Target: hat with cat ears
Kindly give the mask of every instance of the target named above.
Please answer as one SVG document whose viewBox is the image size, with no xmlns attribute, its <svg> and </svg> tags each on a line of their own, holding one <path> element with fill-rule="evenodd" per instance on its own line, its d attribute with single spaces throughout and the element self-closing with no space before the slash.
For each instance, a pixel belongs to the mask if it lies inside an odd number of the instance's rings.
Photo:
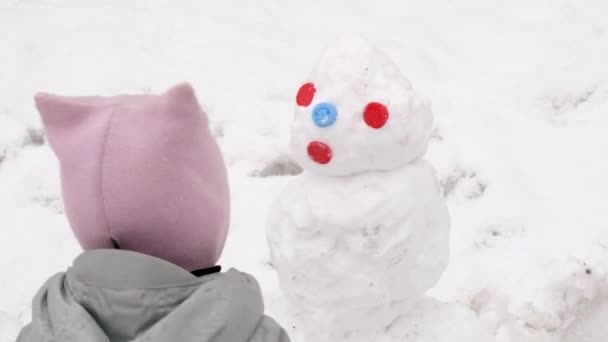
<svg viewBox="0 0 608 342">
<path fill-rule="evenodd" d="M 67 215 L 74 234 L 85 250 L 116 247 L 155 256 L 192 270 L 213 266 L 219 258 L 225 243 L 229 222 L 229 190 L 225 165 L 218 146 L 210 132 L 207 117 L 201 108 L 192 87 L 184 82 L 159 95 L 123 95 L 108 97 L 69 97 L 40 93 L 34 98 L 42 119 L 49 143 L 60 161 L 63 198 Z"/>
</svg>

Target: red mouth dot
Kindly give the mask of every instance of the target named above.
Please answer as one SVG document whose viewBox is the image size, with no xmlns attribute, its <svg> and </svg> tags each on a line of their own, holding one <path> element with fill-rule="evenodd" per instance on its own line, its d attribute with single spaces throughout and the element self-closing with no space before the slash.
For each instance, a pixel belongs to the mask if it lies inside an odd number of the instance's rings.
<svg viewBox="0 0 608 342">
<path fill-rule="evenodd" d="M 311 104 L 313 98 L 316 91 L 316 89 L 313 83 L 307 83 L 303 85 L 302 85 L 299 90 L 296 97 L 296 101 L 299 106 L 303 106 L 305 107 Z"/>
<path fill-rule="evenodd" d="M 322 142 L 314 141 L 308 144 L 308 154 L 311 159 L 316 162 L 323 165 L 329 163 L 332 158 L 332 152 L 331 148 L 327 145 Z"/>
</svg>

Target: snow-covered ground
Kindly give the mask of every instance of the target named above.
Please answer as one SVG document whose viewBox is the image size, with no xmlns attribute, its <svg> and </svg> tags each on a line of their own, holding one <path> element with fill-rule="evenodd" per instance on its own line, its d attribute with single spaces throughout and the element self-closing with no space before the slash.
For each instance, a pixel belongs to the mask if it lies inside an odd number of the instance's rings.
<svg viewBox="0 0 608 342">
<path fill-rule="evenodd" d="M 411 325 L 411 341 L 566 342 L 603 342 L 608 337 L 608 173 L 608 2 L 601 0 L 522 0 L 300 1 L 38 0 L 0 0 L 0 329 L 0 342 L 13 341 L 20 326 L 29 320 L 29 302 L 45 278 L 68 267 L 79 250 L 62 212 L 56 161 L 45 142 L 31 96 L 40 90 L 72 95 L 159 92 L 179 81 L 191 81 L 212 121 L 212 125 L 229 166 L 233 196 L 233 223 L 222 264 L 252 273 L 261 281 L 269 310 L 298 337 L 283 306 L 265 242 L 265 219 L 275 196 L 300 169 L 289 160 L 288 136 L 296 92 L 326 45 L 346 34 L 363 34 L 392 57 L 421 94 L 432 100 L 437 126 L 426 158 L 437 167 L 452 217 L 451 258 L 447 271 L 425 301 L 403 324 Z"/>
</svg>

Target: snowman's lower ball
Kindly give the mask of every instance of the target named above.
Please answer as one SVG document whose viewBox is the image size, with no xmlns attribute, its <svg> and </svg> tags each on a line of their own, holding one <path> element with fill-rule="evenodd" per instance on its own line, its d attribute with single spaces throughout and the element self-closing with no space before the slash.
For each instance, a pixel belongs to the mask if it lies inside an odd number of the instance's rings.
<svg viewBox="0 0 608 342">
<path fill-rule="evenodd" d="M 382 333 L 391 322 L 406 312 L 423 297 L 425 292 L 436 284 L 447 265 L 449 252 L 449 216 L 432 167 L 424 161 L 417 161 L 397 170 L 385 172 L 379 171 L 344 177 L 326 177 L 305 173 L 295 178 L 280 195 L 270 215 L 267 234 L 272 260 L 277 270 L 281 288 L 304 328 L 311 332 L 315 331 L 333 339 L 361 337 L 371 338 Z"/>
</svg>

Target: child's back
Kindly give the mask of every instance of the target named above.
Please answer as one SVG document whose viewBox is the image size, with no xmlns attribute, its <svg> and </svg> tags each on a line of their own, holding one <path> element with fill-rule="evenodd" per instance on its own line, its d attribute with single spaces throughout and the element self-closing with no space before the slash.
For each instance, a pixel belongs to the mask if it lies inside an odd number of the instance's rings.
<svg viewBox="0 0 608 342">
<path fill-rule="evenodd" d="M 161 95 L 71 98 L 43 95 L 37 96 L 37 106 L 42 116 L 50 144 L 60 160 L 64 202 L 68 218 L 76 237 L 85 250 L 65 273 L 57 274 L 46 283 L 33 300 L 32 322 L 22 330 L 17 342 L 81 342 L 85 341 L 106 342 L 140 341 L 155 342 L 205 342 L 290 341 L 283 329 L 273 320 L 265 316 L 261 291 L 253 277 L 235 270 L 222 273 L 216 263 L 223 250 L 229 223 L 229 193 L 226 172 L 220 152 L 209 131 L 207 119 L 189 85 L 180 85 Z"/>
</svg>

